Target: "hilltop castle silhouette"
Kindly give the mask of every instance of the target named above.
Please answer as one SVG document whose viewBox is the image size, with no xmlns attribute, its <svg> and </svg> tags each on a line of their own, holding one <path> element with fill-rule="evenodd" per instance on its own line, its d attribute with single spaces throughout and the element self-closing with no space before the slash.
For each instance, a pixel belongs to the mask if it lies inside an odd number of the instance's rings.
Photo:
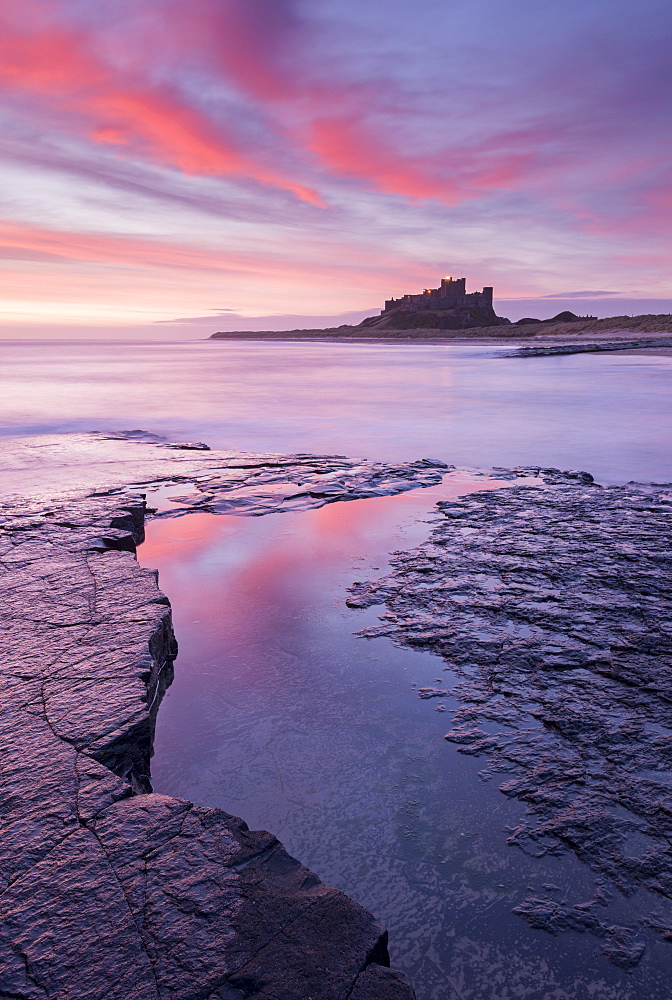
<svg viewBox="0 0 672 1000">
<path fill-rule="evenodd" d="M 438 288 L 427 288 L 418 294 L 407 294 L 399 298 L 386 300 L 385 307 L 379 314 L 363 320 L 359 326 L 386 329 L 463 329 L 474 327 L 507 325 L 509 320 L 496 316 L 493 306 L 493 287 L 486 286 L 480 292 L 466 293 L 466 278 L 443 277 Z"/>
<path fill-rule="evenodd" d="M 481 292 L 466 293 L 466 278 L 443 277 L 438 288 L 424 289 L 422 293 L 416 294 L 407 294 L 397 299 L 386 300 L 385 308 L 380 315 L 400 308 L 407 312 L 418 312 L 426 310 L 445 310 L 459 308 L 493 309 L 493 287 L 485 286 Z"/>
</svg>

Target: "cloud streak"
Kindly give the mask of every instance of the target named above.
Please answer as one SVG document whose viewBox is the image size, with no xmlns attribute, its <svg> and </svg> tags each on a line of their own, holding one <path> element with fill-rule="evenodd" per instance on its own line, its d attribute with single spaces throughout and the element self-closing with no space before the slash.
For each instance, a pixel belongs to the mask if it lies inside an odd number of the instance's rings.
<svg viewBox="0 0 672 1000">
<path fill-rule="evenodd" d="M 42 101 L 43 113 L 51 107 L 59 117 L 60 127 L 99 143 L 123 149 L 139 157 L 170 165 L 187 174 L 218 176 L 236 175 L 289 191 L 300 199 L 315 205 L 322 203 L 315 191 L 283 174 L 242 149 L 233 134 L 224 125 L 189 105 L 180 93 L 164 84 L 153 84 L 134 70 L 120 74 L 96 55 L 84 32 L 47 23 L 19 26 L 7 16 L 8 6 L 5 2 L 0 12 L 4 16 L 0 36 L 0 83 L 8 90 Z"/>
<path fill-rule="evenodd" d="M 112 7 L 92 0 L 0 0 L 0 85 L 7 170 L 19 161 L 26 166 L 25 193 L 7 206 L 3 253 L 37 261 L 88 261 L 101 266 L 175 269 L 194 274 L 232 272 L 237 266 L 273 276 L 278 288 L 297 287 L 296 269 L 305 267 L 305 306 L 328 271 L 353 274 L 351 294 L 343 282 L 343 311 L 361 306 L 357 297 L 367 281 L 374 302 L 389 271 L 387 294 L 435 279 L 422 268 L 470 269 L 507 291 L 561 298 L 556 287 L 580 287 L 588 278 L 595 287 L 636 288 L 651 296 L 672 293 L 665 270 L 634 262 L 672 250 L 672 100 L 669 66 L 672 14 L 663 0 L 644 0 L 636 21 L 628 0 L 568 1 L 561 12 L 528 0 L 456 0 L 449 5 L 412 5 L 410 0 L 329 0 L 316 5 L 291 0 L 121 0 Z M 49 174 L 67 194 L 67 208 L 47 200 Z M 132 236 L 114 218 L 115 205 L 121 221 L 140 213 Z M 105 207 L 108 232 L 90 222 Z"/>
</svg>

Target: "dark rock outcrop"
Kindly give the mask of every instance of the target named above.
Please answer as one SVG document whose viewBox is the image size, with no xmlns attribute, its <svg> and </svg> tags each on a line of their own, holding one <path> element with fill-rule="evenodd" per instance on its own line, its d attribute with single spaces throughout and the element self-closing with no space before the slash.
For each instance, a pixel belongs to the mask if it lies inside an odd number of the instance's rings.
<svg viewBox="0 0 672 1000">
<path fill-rule="evenodd" d="M 529 808 L 507 841 L 535 857 L 573 852 L 597 874 L 596 898 L 586 902 L 531 896 L 515 909 L 534 926 L 552 932 L 571 929 L 596 935 L 609 959 L 624 967 L 638 963 L 644 950 L 642 937 L 645 927 L 672 941 L 672 612 L 671 569 L 672 487 L 632 485 L 600 489 L 588 473 L 533 469 L 545 483 L 476 493 L 461 501 L 438 503 L 445 518 L 422 547 L 393 556 L 393 572 L 379 581 L 353 586 L 350 605 L 362 607 L 386 603 L 381 625 L 364 630 L 362 635 L 387 635 L 396 642 L 433 651 L 447 661 L 445 686 L 458 704 L 447 738 L 463 754 L 486 757 L 483 780 L 506 774 L 501 791 L 524 802 Z M 626 925 L 615 925 L 601 914 L 614 892 L 630 899 L 638 890 L 650 893 L 648 908 L 638 902 L 639 916 Z M 419 689 L 419 697 L 433 697 L 434 689 Z"/>
<path fill-rule="evenodd" d="M 0 996 L 13 1000 L 207 1000 L 264 1000 L 365 1000 L 412 1000 L 413 992 L 403 979 L 381 967 L 388 963 L 385 933 L 370 914 L 337 890 L 326 887 L 266 832 L 250 832 L 244 822 L 221 811 L 152 793 L 149 772 L 155 715 L 171 674 L 176 649 L 168 601 L 158 588 L 156 574 L 139 567 L 133 552 L 142 535 L 145 502 L 112 485 L 135 465 L 172 476 L 179 451 L 156 453 L 160 445 L 127 440 L 115 468 L 107 468 L 108 494 L 93 497 L 73 491 L 68 497 L 7 502 L 0 511 L 4 530 L 1 547 L 4 624 L 0 634 L 3 686 L 0 710 L 3 743 L 0 844 Z M 215 461 L 252 474 L 265 464 L 221 453 Z M 76 436 L 74 453 L 86 436 Z"/>
<path fill-rule="evenodd" d="M 653 339 L 642 339 L 630 341 L 582 343 L 558 345 L 549 344 L 518 348 L 513 352 L 502 356 L 517 357 L 549 356 L 582 353 L 589 353 L 646 349 L 651 348 L 669 347 L 669 340 Z"/>
<path fill-rule="evenodd" d="M 468 306 L 441 310 L 414 312 L 401 307 L 387 311 L 380 315 L 366 318 L 354 329 L 399 330 L 430 329 L 452 331 L 469 329 L 508 326 L 510 321 L 505 318 L 497 316 L 491 308 Z"/>
</svg>

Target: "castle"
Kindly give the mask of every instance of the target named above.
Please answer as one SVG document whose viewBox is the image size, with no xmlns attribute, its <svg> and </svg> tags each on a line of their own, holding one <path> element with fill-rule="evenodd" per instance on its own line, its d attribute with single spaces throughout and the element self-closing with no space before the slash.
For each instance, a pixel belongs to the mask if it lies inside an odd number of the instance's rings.
<svg viewBox="0 0 672 1000">
<path fill-rule="evenodd" d="M 493 287 L 485 286 L 481 292 L 466 293 L 466 278 L 460 278 L 444 277 L 438 288 L 425 289 L 419 294 L 408 294 L 396 299 L 385 300 L 385 309 L 381 311 L 381 315 L 397 309 L 413 313 L 429 310 L 442 310 L 472 308 L 493 311 Z"/>
</svg>

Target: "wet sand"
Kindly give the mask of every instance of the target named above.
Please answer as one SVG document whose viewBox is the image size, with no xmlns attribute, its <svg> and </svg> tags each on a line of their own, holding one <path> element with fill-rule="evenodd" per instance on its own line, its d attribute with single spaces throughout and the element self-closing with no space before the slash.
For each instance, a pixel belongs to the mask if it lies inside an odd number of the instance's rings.
<svg viewBox="0 0 672 1000">
<path fill-rule="evenodd" d="M 647 355 L 672 357 L 672 346 L 668 347 L 648 348 L 630 349 L 621 351 L 617 353 L 631 355 Z"/>
</svg>

